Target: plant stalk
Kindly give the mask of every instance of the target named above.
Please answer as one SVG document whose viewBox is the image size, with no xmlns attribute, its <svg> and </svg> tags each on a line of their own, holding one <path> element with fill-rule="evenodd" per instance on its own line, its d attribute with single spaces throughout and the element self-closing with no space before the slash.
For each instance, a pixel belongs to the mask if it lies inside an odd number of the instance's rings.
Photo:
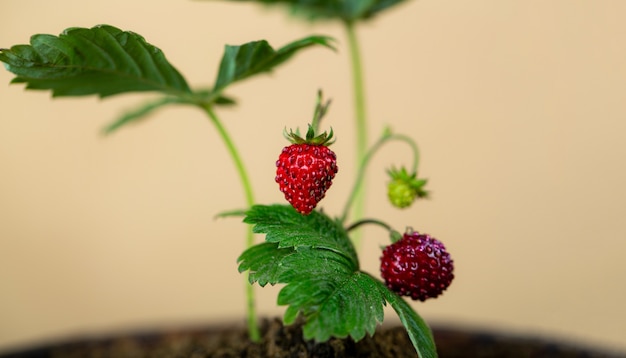
<svg viewBox="0 0 626 358">
<path fill-rule="evenodd" d="M 340 220 L 343 224 L 347 220 L 350 209 L 357 201 L 362 188 L 365 177 L 367 167 L 374 154 L 386 143 L 392 140 L 402 141 L 406 143 L 411 147 L 413 154 L 413 163 L 412 172 L 416 172 L 419 164 L 419 149 L 413 139 L 405 135 L 399 134 L 393 134 L 386 131 L 374 145 L 369 150 L 365 155 L 359 164 L 359 166 L 354 185 L 351 193 L 346 203 Z M 361 218 L 354 220 L 358 222 Z"/>
<path fill-rule="evenodd" d="M 391 226 L 384 222 L 380 220 L 376 219 L 362 219 L 345 228 L 346 232 L 349 232 L 363 225 L 368 224 L 372 224 L 377 225 L 385 229 L 390 232 L 393 230 Z"/>
<path fill-rule="evenodd" d="M 246 203 L 249 208 L 255 204 L 251 183 L 241 157 L 233 141 L 217 116 L 212 109 L 210 105 L 201 105 L 215 126 L 227 149 L 234 163 L 242 184 L 245 195 Z M 254 287 L 248 281 L 248 275 L 247 271 L 244 275 L 245 293 L 246 291 L 247 318 L 248 328 L 250 339 L 255 342 L 260 341 L 260 332 L 257 320 Z M 248 225 L 246 237 L 246 248 L 251 248 L 254 244 L 254 238 L 252 230 L 252 226 Z"/>
<path fill-rule="evenodd" d="M 378 149 L 388 140 L 390 136 L 382 136 L 363 157 L 360 161 L 357 174 L 356 179 L 349 197 L 344 208 L 341 218 L 341 222 L 345 222 L 347 219 L 351 208 L 354 204 L 358 203 L 359 197 L 362 196 L 362 189 L 365 177 L 366 170 L 368 165 L 371 158 Z M 352 220 L 355 221 L 359 221 L 362 217 L 362 216 Z"/>
<path fill-rule="evenodd" d="M 362 163 L 366 155 L 368 140 L 368 133 L 365 103 L 365 94 L 362 63 L 362 58 L 359 43 L 356 32 L 356 24 L 352 21 L 345 21 L 345 25 L 349 47 L 350 59 L 352 72 L 355 115 L 356 135 L 356 163 Z M 354 194 L 354 203 L 355 207 L 353 220 L 359 220 L 364 216 L 365 210 L 365 187 L 364 178 L 361 178 L 361 184 Z M 361 233 L 358 231 L 352 235 L 352 239 L 356 247 L 360 246 Z"/>
</svg>

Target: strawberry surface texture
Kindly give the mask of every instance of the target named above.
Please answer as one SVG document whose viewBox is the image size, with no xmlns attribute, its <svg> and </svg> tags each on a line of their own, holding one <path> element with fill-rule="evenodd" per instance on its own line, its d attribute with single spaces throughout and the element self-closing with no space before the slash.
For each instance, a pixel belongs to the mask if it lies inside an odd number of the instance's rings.
<svg viewBox="0 0 626 358">
<path fill-rule="evenodd" d="M 412 188 L 410 186 L 407 182 L 400 179 L 395 179 L 388 184 L 388 197 L 393 206 L 400 208 L 404 208 L 408 207 L 412 204 L 415 199 L 417 195 L 416 191 Z"/>
<path fill-rule="evenodd" d="M 287 201 L 299 212 L 304 215 L 310 214 L 329 189 L 338 170 L 335 153 L 326 146 L 303 143 L 304 144 L 294 144 L 284 147 L 276 163 L 277 170 L 275 180 L 279 185 L 280 190 L 284 195 Z"/>
<path fill-rule="evenodd" d="M 381 258 L 381 275 L 387 287 L 401 295 L 409 296 L 414 300 L 424 301 L 429 298 L 434 298 L 440 295 L 450 284 L 454 277 L 453 270 L 453 261 L 442 243 L 429 235 L 411 231 L 407 231 L 400 240 L 386 247 Z"/>
</svg>

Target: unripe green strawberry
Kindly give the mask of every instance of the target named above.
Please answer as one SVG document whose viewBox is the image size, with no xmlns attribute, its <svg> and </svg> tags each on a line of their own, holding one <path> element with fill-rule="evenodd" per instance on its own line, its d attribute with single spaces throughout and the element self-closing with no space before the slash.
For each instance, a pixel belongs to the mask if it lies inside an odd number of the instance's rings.
<svg viewBox="0 0 626 358">
<path fill-rule="evenodd" d="M 406 208 L 412 204 L 416 197 L 416 191 L 412 188 L 404 181 L 400 179 L 396 179 L 389 182 L 388 187 L 388 197 L 393 206 L 400 208 Z"/>
<path fill-rule="evenodd" d="M 386 247 L 381 258 L 381 274 L 388 288 L 401 295 L 409 296 L 414 300 L 424 301 L 429 298 L 434 298 L 441 294 L 450 284 L 454 277 L 453 270 L 453 261 L 442 243 L 426 234 L 420 234 L 409 229 L 400 240 Z"/>
<path fill-rule="evenodd" d="M 404 167 L 399 170 L 395 169 L 387 170 L 391 180 L 388 184 L 387 195 L 392 205 L 398 208 L 405 208 L 410 206 L 416 198 L 427 197 L 428 193 L 423 188 L 428 180 L 424 179 L 417 179 L 417 173 L 409 174 Z"/>
<path fill-rule="evenodd" d="M 294 144 L 284 147 L 276 163 L 277 167 L 275 181 L 279 184 L 279 188 L 289 203 L 299 212 L 304 215 L 310 214 L 329 189 L 338 170 L 335 153 L 327 147 L 333 135 L 332 129 L 329 135 L 325 132 L 320 135 L 316 136 L 313 129 L 310 125 L 305 139 L 292 132 L 284 135 Z"/>
</svg>

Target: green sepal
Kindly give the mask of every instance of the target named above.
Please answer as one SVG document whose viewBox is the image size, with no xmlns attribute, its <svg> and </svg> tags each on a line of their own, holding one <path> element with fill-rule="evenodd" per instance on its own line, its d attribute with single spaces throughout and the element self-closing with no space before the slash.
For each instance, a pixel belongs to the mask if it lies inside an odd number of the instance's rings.
<svg viewBox="0 0 626 358">
<path fill-rule="evenodd" d="M 333 136 L 335 136 L 331 127 L 329 132 L 323 132 L 320 134 L 316 134 L 315 130 L 311 124 L 308 124 L 307 132 L 305 138 L 300 137 L 299 130 L 295 131 L 291 130 L 287 133 L 286 128 L 283 133 L 284 137 L 290 142 L 294 144 L 302 144 L 319 145 L 323 145 L 328 146 L 334 143 Z"/>
<path fill-rule="evenodd" d="M 300 134 L 298 127 L 295 132 L 291 129 L 288 133 L 284 128 L 283 134 L 285 138 L 293 144 L 300 144 L 321 145 L 328 146 L 334 143 L 334 138 L 333 140 L 334 133 L 331 126 L 329 133 L 325 131 L 318 134 L 319 125 L 326 113 L 330 104 L 330 100 L 326 101 L 323 101 L 322 91 L 318 90 L 317 101 L 312 122 L 308 126 L 306 134 L 303 139 Z"/>
<path fill-rule="evenodd" d="M 391 243 L 394 243 L 399 241 L 403 238 L 403 234 L 395 230 L 390 230 L 389 233 L 389 235 Z"/>
</svg>

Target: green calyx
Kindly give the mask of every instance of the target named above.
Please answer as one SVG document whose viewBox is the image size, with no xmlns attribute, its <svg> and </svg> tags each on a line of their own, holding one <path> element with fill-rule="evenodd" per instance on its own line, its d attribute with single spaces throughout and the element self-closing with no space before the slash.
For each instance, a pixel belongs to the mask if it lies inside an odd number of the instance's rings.
<svg viewBox="0 0 626 358">
<path fill-rule="evenodd" d="M 332 127 L 329 132 L 323 132 L 318 134 L 319 123 L 326 113 L 330 104 L 330 100 L 324 102 L 321 90 L 318 91 L 317 100 L 312 123 L 308 125 L 308 129 L 304 139 L 300 134 L 298 129 L 294 132 L 291 130 L 288 132 L 284 129 L 284 135 L 287 140 L 294 144 L 299 144 L 322 145 L 328 146 L 334 143 Z"/>
<path fill-rule="evenodd" d="M 423 189 L 428 180 L 417 178 L 417 173 L 408 173 L 405 168 L 397 169 L 393 168 L 387 171 L 391 179 L 391 180 L 388 184 L 388 197 L 392 205 L 398 208 L 407 208 L 418 198 L 423 198 L 428 196 L 428 192 Z"/>
<path fill-rule="evenodd" d="M 330 144 L 334 143 L 333 136 L 333 131 L 331 127 L 330 132 L 324 132 L 318 135 L 315 130 L 311 124 L 309 123 L 307 132 L 304 138 L 299 134 L 299 130 L 296 130 L 296 132 L 291 131 L 287 132 L 285 128 L 284 135 L 287 140 L 294 144 L 326 145 L 325 146 L 332 145 Z"/>
</svg>

